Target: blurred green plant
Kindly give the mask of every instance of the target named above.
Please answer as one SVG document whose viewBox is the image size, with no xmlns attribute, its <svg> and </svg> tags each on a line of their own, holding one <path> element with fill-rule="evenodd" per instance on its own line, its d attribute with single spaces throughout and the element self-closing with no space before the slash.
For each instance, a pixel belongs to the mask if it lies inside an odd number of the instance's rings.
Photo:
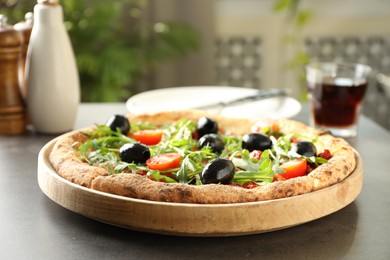
<svg viewBox="0 0 390 260">
<path fill-rule="evenodd" d="M 200 44 L 200 38 L 198 32 L 189 25 L 178 22 L 166 22 L 146 23 L 142 17 L 142 13 L 147 7 L 147 1 L 137 0 L 112 0 L 108 1 L 92 0 L 67 0 L 61 2 L 64 12 L 64 20 L 73 45 L 79 72 L 81 84 L 82 102 L 112 102 L 124 100 L 134 94 L 130 87 L 138 82 L 151 68 L 164 61 L 175 59 L 197 49 Z M 15 23 L 23 19 L 26 12 L 32 11 L 36 1 L 26 0 L 2 0 L 1 7 L 7 6 L 6 10 L 2 8 L 1 13 L 6 14 L 9 18 L 10 23 Z"/>
<path fill-rule="evenodd" d="M 285 67 L 286 69 L 294 71 L 297 75 L 299 82 L 302 82 L 301 86 L 304 86 L 305 76 L 304 66 L 310 61 L 310 57 L 307 52 L 304 51 L 301 41 L 301 29 L 309 23 L 313 16 L 312 11 L 304 9 L 300 7 L 301 0 L 276 0 L 273 7 L 273 11 L 276 13 L 280 13 L 284 15 L 286 23 L 289 27 L 289 31 L 284 35 L 282 41 L 285 46 L 289 46 L 293 48 L 294 53 L 290 60 L 286 61 Z M 300 95 L 302 100 L 307 99 L 306 88 L 303 88 Z"/>
<path fill-rule="evenodd" d="M 302 9 L 300 9 L 300 0 L 277 0 L 275 3 L 273 8 L 276 13 L 284 13 L 286 17 L 286 21 L 292 28 L 289 34 L 284 35 L 283 40 L 284 44 L 291 44 L 296 45 L 298 51 L 296 52 L 294 58 L 286 64 L 287 68 L 294 68 L 303 64 L 306 64 L 309 60 L 308 54 L 301 49 L 301 45 L 299 43 L 300 30 L 310 21 L 313 15 L 311 11 Z"/>
</svg>

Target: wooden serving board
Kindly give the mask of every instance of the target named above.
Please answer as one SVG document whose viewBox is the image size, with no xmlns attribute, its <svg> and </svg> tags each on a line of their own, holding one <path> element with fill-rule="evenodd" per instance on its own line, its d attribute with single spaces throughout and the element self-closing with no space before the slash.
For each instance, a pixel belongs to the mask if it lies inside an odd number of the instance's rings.
<svg viewBox="0 0 390 260">
<path fill-rule="evenodd" d="M 56 140 L 56 138 L 44 146 L 38 156 L 38 180 L 41 190 L 51 199 L 58 204 L 74 212 L 102 222 L 130 229 L 155 233 L 185 236 L 234 236 L 267 232 L 278 230 L 302 224 L 328 215 L 341 209 L 355 200 L 362 189 L 363 175 L 363 165 L 361 156 L 355 151 L 357 166 L 350 176 L 340 183 L 318 191 L 298 196 L 268 201 L 258 202 L 227 204 L 197 204 L 158 202 L 124 197 L 97 191 L 74 184 L 60 177 L 52 167 L 48 159 L 50 153 Z"/>
</svg>

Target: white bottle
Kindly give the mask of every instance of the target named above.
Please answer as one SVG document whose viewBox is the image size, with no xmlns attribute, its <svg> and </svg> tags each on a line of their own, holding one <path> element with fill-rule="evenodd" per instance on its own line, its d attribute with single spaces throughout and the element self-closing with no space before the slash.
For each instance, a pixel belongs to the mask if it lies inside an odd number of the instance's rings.
<svg viewBox="0 0 390 260">
<path fill-rule="evenodd" d="M 77 113 L 78 105 L 80 101 L 80 88 L 78 72 L 72 47 L 70 40 L 63 22 L 63 11 L 57 0 L 39 0 L 34 8 L 34 23 L 30 39 L 26 61 L 27 103 L 27 107 L 30 121 L 35 131 L 42 133 L 53 134 L 63 133 L 73 129 Z"/>
</svg>

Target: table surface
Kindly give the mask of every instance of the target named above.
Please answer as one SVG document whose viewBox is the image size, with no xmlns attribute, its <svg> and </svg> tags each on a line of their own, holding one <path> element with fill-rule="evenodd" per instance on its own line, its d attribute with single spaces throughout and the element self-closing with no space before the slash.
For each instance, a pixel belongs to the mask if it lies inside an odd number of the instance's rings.
<svg viewBox="0 0 390 260">
<path fill-rule="evenodd" d="M 390 259 L 390 198 L 389 155 L 390 133 L 362 115 L 359 137 L 350 141 L 363 157 L 364 167 L 364 180 L 361 194 L 354 202 L 337 212 L 317 220 L 298 226 L 268 233 L 235 237 L 178 237 L 145 233 L 124 229 L 95 221 L 72 212 L 56 204 L 42 193 L 37 182 L 37 156 L 42 146 L 56 136 L 27 133 L 22 136 L 0 136 L 0 222 L 2 226 L 0 234 L 0 253 L 3 259 L 181 259 L 185 258 L 196 259 L 240 259 L 244 258 L 259 259 L 263 257 L 267 259 Z M 127 113 L 125 104 L 81 104 L 75 126 L 77 128 L 103 122 L 114 113 Z M 303 110 L 294 118 L 307 124 L 309 111 L 305 105 Z"/>
</svg>

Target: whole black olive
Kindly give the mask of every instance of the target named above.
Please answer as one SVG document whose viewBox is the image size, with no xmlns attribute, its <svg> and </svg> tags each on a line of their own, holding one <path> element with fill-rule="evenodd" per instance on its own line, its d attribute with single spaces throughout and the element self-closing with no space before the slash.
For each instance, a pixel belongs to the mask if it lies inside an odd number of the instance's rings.
<svg viewBox="0 0 390 260">
<path fill-rule="evenodd" d="M 130 163 L 145 163 L 147 159 L 151 158 L 150 157 L 150 152 L 149 148 L 145 145 L 138 143 L 127 143 L 122 146 L 119 150 L 119 155 L 122 161 Z"/>
<path fill-rule="evenodd" d="M 230 160 L 221 158 L 218 158 L 211 161 L 211 162 L 206 165 L 202 172 L 201 178 L 201 182 L 204 184 L 209 184 L 213 183 L 218 184 L 218 183 L 225 184 L 229 184 L 232 180 L 234 176 L 235 172 L 235 166 Z"/>
<path fill-rule="evenodd" d="M 317 154 L 317 150 L 313 143 L 308 141 L 301 141 L 292 146 L 292 151 L 293 151 L 297 153 L 306 157 L 310 157 L 318 155 Z"/>
<path fill-rule="evenodd" d="M 242 139 L 242 149 L 246 149 L 249 151 L 258 150 L 263 151 L 267 149 L 271 149 L 272 145 L 272 142 L 268 136 L 264 134 L 260 133 L 249 133 L 251 134 L 244 135 Z"/>
<path fill-rule="evenodd" d="M 197 123 L 197 128 L 198 138 L 201 138 L 203 135 L 211 133 L 218 133 L 218 123 L 214 120 L 210 118 L 206 117 L 200 117 Z"/>
<path fill-rule="evenodd" d="M 206 134 L 199 139 L 198 144 L 199 149 L 204 148 L 202 147 L 208 146 L 211 148 L 212 152 L 216 153 L 220 153 L 223 151 L 224 147 L 224 143 L 222 139 L 216 134 Z"/>
<path fill-rule="evenodd" d="M 119 128 L 122 134 L 127 135 L 130 130 L 130 123 L 127 117 L 126 117 L 122 115 L 113 115 L 107 120 L 106 125 L 110 127 L 111 130 L 116 132 L 117 130 L 117 128 Z"/>
</svg>

